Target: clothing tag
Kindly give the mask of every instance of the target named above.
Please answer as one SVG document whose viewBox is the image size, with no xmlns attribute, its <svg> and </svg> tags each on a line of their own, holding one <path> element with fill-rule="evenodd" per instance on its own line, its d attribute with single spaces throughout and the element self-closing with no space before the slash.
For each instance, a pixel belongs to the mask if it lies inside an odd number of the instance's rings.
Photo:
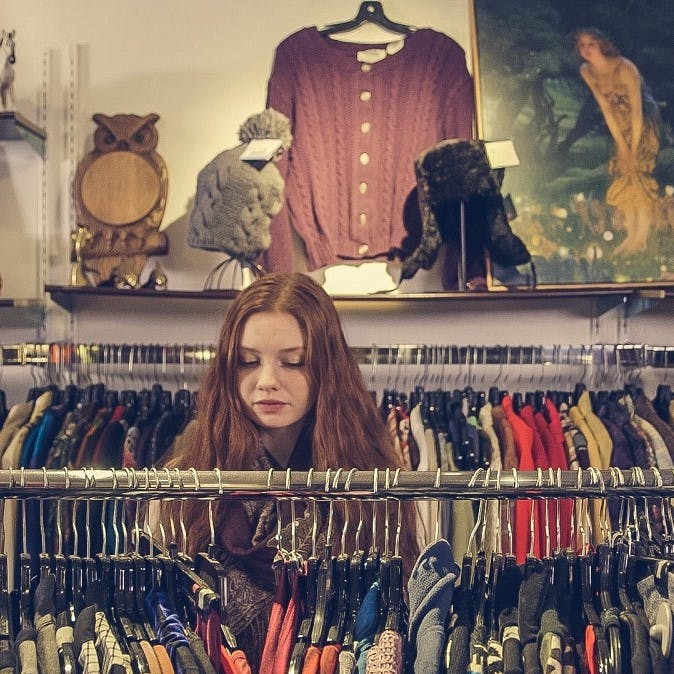
<svg viewBox="0 0 674 674">
<path fill-rule="evenodd" d="M 269 161 L 275 154 L 282 145 L 281 139 L 271 138 L 269 139 L 252 139 L 240 155 L 240 159 L 246 161 Z"/>
<path fill-rule="evenodd" d="M 491 168 L 494 169 L 516 166 L 520 166 L 520 162 L 518 157 L 512 140 L 504 140 L 502 141 L 489 141 L 484 143 L 484 148 Z"/>
<path fill-rule="evenodd" d="M 404 40 L 400 40 L 393 42 L 386 44 L 386 52 L 388 55 L 392 55 L 398 52 L 403 49 L 404 45 Z"/>
<path fill-rule="evenodd" d="M 357 61 L 364 63 L 373 64 L 384 60 L 389 55 L 395 54 L 404 48 L 404 40 L 398 40 L 386 44 L 385 48 L 371 48 L 363 50 L 357 52 Z"/>
<path fill-rule="evenodd" d="M 362 50 L 357 52 L 357 58 L 358 62 L 372 64 L 382 61 L 387 55 L 386 49 L 380 48 L 368 48 L 370 49 Z"/>
</svg>

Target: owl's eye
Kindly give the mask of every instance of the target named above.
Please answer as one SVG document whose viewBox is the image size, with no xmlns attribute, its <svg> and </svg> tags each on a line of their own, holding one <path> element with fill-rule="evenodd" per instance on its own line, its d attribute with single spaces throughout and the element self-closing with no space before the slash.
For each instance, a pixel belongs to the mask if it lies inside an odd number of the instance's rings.
<svg viewBox="0 0 674 674">
<path fill-rule="evenodd" d="M 145 139 L 144 133 L 139 131 L 134 134 L 133 138 L 136 143 L 143 143 Z"/>
<path fill-rule="evenodd" d="M 106 144 L 110 144 L 114 143 L 116 139 L 115 136 L 111 133 L 107 133 L 105 136 L 104 140 Z"/>
</svg>

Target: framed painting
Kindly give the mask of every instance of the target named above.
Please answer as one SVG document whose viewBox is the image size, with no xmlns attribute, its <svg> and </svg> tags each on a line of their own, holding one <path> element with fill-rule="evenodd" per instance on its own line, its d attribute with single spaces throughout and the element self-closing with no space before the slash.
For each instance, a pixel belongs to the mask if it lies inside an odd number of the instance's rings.
<svg viewBox="0 0 674 674">
<path fill-rule="evenodd" d="M 512 139 L 521 165 L 506 170 L 502 193 L 511 197 L 517 215 L 510 224 L 528 246 L 536 266 L 539 284 L 659 282 L 674 281 L 674 60 L 674 16 L 670 0 L 635 2 L 628 0 L 592 0 L 586 4 L 570 0 L 473 0 L 473 46 L 478 136 L 487 141 Z"/>
</svg>

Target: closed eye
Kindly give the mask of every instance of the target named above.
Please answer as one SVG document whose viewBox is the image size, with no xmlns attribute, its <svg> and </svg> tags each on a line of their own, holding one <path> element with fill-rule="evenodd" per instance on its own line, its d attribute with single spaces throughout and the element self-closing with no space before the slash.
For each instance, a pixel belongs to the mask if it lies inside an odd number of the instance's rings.
<svg viewBox="0 0 674 674">
<path fill-rule="evenodd" d="M 240 367 L 248 368 L 253 367 L 259 365 L 260 360 L 249 360 L 243 361 L 243 360 L 238 362 Z"/>
</svg>

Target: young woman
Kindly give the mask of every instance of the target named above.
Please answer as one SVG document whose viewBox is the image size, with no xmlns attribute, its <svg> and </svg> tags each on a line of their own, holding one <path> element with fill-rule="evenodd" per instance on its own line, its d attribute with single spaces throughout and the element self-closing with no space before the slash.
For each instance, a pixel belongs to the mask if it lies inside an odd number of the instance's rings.
<svg viewBox="0 0 674 674">
<path fill-rule="evenodd" d="M 622 56 L 613 42 L 596 28 L 582 28 L 575 32 L 575 47 L 583 62 L 580 67 L 580 75 L 596 99 L 614 143 L 614 151 L 608 165 L 611 179 L 605 202 L 614 206 L 619 217 L 616 223 L 626 231 L 626 237 L 617 248 L 616 253 L 635 254 L 646 250 L 651 229 L 656 225 L 656 207 L 659 196 L 658 185 L 653 175 L 660 144 L 659 115 L 656 104 L 645 89 L 640 73 L 634 63 Z"/>
<path fill-rule="evenodd" d="M 308 275 L 296 274 L 266 274 L 240 293 L 229 309 L 222 328 L 215 357 L 200 388 L 196 427 L 192 442 L 170 460 L 170 467 L 235 470 L 295 469 L 299 470 L 396 468 L 402 465 L 346 342 L 336 310 L 328 295 Z M 227 571 L 229 592 L 226 618 L 255 669 L 264 643 L 275 587 L 272 564 L 276 551 L 276 505 L 269 501 L 220 502 L 214 508 L 217 554 Z M 188 523 L 188 553 L 206 550 L 210 535 L 206 504 L 195 501 L 185 503 L 184 521 Z M 408 572 L 418 555 L 412 504 L 403 504 L 404 517 L 401 544 Z M 332 542 L 339 545 L 344 512 L 336 506 Z M 309 547 L 310 525 L 305 517 L 298 535 L 299 547 Z M 365 525 L 360 542 L 367 553 L 372 536 Z M 321 518 L 319 540 L 325 543 L 325 518 Z M 353 552 L 355 540 L 350 532 L 345 552 Z M 349 521 L 358 521 L 354 510 Z"/>
</svg>

